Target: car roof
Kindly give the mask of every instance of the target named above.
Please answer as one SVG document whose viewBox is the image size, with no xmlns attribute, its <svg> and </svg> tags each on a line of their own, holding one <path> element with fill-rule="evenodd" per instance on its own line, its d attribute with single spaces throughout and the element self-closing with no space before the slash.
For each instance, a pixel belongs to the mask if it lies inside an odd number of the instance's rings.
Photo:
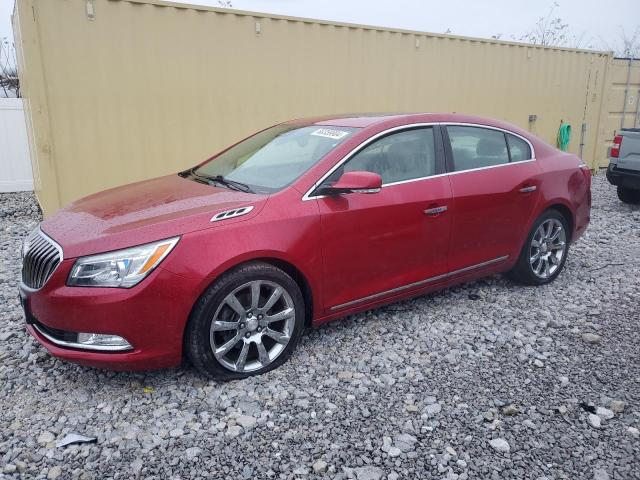
<svg viewBox="0 0 640 480">
<path fill-rule="evenodd" d="M 441 122 L 457 122 L 492 126 L 505 129 L 519 133 L 523 135 L 529 133 L 512 124 L 486 117 L 454 113 L 352 113 L 350 114 L 331 115 L 297 119 L 284 123 L 299 126 L 309 126 L 313 125 L 324 126 L 334 126 L 364 128 L 379 126 L 398 126 L 403 124 Z"/>
</svg>

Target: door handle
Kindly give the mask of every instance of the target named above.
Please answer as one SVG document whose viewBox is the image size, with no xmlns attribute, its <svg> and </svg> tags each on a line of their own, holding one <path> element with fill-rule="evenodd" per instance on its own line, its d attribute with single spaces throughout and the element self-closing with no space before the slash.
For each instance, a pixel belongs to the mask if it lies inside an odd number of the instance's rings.
<svg viewBox="0 0 640 480">
<path fill-rule="evenodd" d="M 429 216 L 436 216 L 448 210 L 448 208 L 445 204 L 445 206 L 440 206 L 429 208 L 425 210 L 424 211 L 425 214 Z"/>
<path fill-rule="evenodd" d="M 527 186 L 520 188 L 519 192 L 522 193 L 528 193 L 533 192 L 537 190 L 537 186 L 533 185 L 531 186 Z"/>
</svg>

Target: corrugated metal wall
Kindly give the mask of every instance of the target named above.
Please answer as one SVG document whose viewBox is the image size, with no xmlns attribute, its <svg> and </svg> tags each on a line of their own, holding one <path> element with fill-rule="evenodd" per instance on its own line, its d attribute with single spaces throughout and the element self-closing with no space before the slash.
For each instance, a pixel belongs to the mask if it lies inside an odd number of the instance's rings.
<svg viewBox="0 0 640 480">
<path fill-rule="evenodd" d="M 640 128 L 640 59 L 627 59 L 617 58 L 612 60 L 609 69 L 608 86 L 604 100 L 603 133 L 601 137 L 602 145 L 598 145 L 598 152 L 605 152 L 596 159 L 600 167 L 605 167 L 609 164 L 606 152 L 607 147 L 611 145 L 615 133 L 622 128 Z"/>
<path fill-rule="evenodd" d="M 30 127 L 39 174 L 36 190 L 46 215 L 78 197 L 112 186 L 176 171 L 198 162 L 224 146 L 267 125 L 295 117 L 344 112 L 399 111 L 463 112 L 501 118 L 529 129 L 548 141 L 553 143 L 561 120 L 571 124 L 575 133 L 569 149 L 578 153 L 580 125 L 585 122 L 590 125 L 583 157 L 594 166 L 604 83 L 610 57 L 606 53 L 528 46 L 520 44 L 324 22 L 152 1 L 18 0 L 14 22 L 22 43 L 20 67 L 30 111 Z M 87 5 L 93 5 L 93 20 L 87 13 Z M 538 119 L 530 124 L 529 115 Z"/>
</svg>

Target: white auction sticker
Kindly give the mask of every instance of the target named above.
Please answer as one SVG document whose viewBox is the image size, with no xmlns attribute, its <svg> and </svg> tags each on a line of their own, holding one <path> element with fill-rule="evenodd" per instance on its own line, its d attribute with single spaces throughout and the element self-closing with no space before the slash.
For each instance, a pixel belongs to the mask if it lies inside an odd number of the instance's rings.
<svg viewBox="0 0 640 480">
<path fill-rule="evenodd" d="M 311 135 L 320 136 L 335 139 L 339 139 L 349 134 L 349 132 L 338 130 L 325 128 L 321 128 L 311 133 Z"/>
</svg>

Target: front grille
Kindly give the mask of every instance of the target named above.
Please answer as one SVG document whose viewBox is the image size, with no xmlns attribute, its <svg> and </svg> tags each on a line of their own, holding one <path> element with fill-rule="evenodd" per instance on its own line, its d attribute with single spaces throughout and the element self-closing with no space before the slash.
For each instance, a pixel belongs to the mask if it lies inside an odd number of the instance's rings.
<svg viewBox="0 0 640 480">
<path fill-rule="evenodd" d="M 28 287 L 34 289 L 40 289 L 49 279 L 62 259 L 62 252 L 60 248 L 57 244 L 38 229 L 27 238 L 25 245 L 25 250 L 23 259 L 22 278 L 22 282 Z"/>
</svg>

